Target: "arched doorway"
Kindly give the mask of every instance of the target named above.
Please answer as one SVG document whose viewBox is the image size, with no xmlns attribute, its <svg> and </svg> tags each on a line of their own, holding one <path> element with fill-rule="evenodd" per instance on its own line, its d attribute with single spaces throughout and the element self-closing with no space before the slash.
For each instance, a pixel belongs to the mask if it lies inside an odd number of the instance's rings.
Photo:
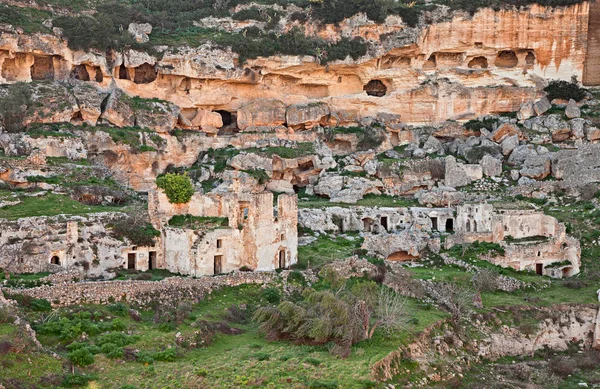
<svg viewBox="0 0 600 389">
<path fill-rule="evenodd" d="M 60 265 L 60 259 L 59 257 L 55 255 L 56 256 L 52 256 L 50 263 L 51 261 L 51 264 L 57 265 Z"/>
</svg>

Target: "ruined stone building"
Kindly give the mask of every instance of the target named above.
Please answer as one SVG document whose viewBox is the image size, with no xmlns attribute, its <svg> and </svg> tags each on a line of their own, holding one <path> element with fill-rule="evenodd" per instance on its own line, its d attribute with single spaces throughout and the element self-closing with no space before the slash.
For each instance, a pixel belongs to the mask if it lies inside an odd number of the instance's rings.
<svg viewBox="0 0 600 389">
<path fill-rule="evenodd" d="M 161 232 L 154 246 L 144 247 L 134 245 L 111 236 L 110 225 L 126 215 L 119 213 L 103 213 L 84 216 L 65 216 L 24 218 L 14 221 L 0 219 L 0 267 L 19 273 L 48 271 L 54 272 L 75 266 L 82 267 L 87 275 L 92 277 L 103 276 L 107 269 L 122 268 L 139 270 L 166 269 L 175 273 L 194 276 L 210 275 L 230 272 L 242 268 L 259 271 L 270 271 L 280 268 L 286 268 L 297 262 L 297 201 L 295 195 L 279 195 L 275 210 L 273 204 L 273 195 L 270 191 L 256 194 L 230 193 L 205 195 L 196 194 L 188 204 L 170 204 L 163 193 L 151 192 L 149 210 L 154 224 Z M 202 226 L 184 227 L 169 227 L 169 220 L 175 215 L 189 215 L 200 218 Z"/>
<path fill-rule="evenodd" d="M 171 204 L 163 192 L 149 192 L 149 210 L 154 226 L 161 230 L 162 256 L 159 256 L 157 266 L 173 272 L 194 276 L 209 275 L 229 272 L 243 268 L 259 271 L 270 271 L 280 268 L 286 268 L 297 262 L 297 230 L 298 216 L 296 195 L 280 194 L 277 199 L 276 207 L 274 207 L 274 195 L 269 191 L 256 194 L 244 193 L 195 194 L 187 204 Z M 227 219 L 222 225 L 215 226 L 208 223 L 206 228 L 169 227 L 169 220 L 175 215 L 189 215 L 196 217 Z M 139 270 L 147 270 L 144 266 Z"/>
<path fill-rule="evenodd" d="M 31 217 L 14 220 L 0 219 L 0 267 L 16 273 L 55 272 L 74 266 L 81 266 L 89 276 L 101 276 L 106 269 L 128 266 L 129 253 L 139 250 L 111 236 L 107 226 L 124 217 L 123 213 L 98 213 L 93 215 L 79 216 Z M 147 247 L 142 250 L 146 258 L 156 256 L 160 248 L 156 247 Z M 142 262 L 142 254 L 140 254 L 138 265 Z"/>
<path fill-rule="evenodd" d="M 512 209 L 508 206 L 496 207 L 490 204 L 480 203 L 457 206 L 455 234 L 448 237 L 445 247 L 449 248 L 457 244 L 470 243 L 477 241 L 499 243 L 505 250 L 505 255 L 486 258 L 493 263 L 505 267 L 511 267 L 517 270 L 527 270 L 534 271 L 538 274 L 559 278 L 572 276 L 578 273 L 581 265 L 580 256 L 580 245 L 578 240 L 566 234 L 566 227 L 555 218 L 534 210 L 518 209 Z"/>
<path fill-rule="evenodd" d="M 452 232 L 454 228 L 454 217 L 453 210 L 449 208 L 401 207 L 376 207 L 353 206 L 347 207 L 310 208 L 300 209 L 298 223 L 302 227 L 322 232 L 326 231 L 335 233 L 358 232 L 380 234 L 391 233 L 408 229 L 427 231 Z"/>
</svg>

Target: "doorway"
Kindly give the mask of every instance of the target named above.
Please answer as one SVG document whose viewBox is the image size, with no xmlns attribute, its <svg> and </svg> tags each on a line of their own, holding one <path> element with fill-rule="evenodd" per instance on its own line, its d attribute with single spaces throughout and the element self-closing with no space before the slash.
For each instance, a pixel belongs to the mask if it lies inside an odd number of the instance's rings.
<svg viewBox="0 0 600 389">
<path fill-rule="evenodd" d="M 432 229 L 434 230 L 438 230 L 438 221 L 437 217 L 433 217 L 431 218 L 432 224 Z"/>
<path fill-rule="evenodd" d="M 536 264 L 536 274 L 541 275 L 543 274 L 543 264 Z"/>
<path fill-rule="evenodd" d="M 279 268 L 281 269 L 285 269 L 286 267 L 286 256 L 285 249 L 284 251 L 283 249 L 279 251 Z"/>
<path fill-rule="evenodd" d="M 51 259 L 51 264 L 58 265 L 60 265 L 60 260 L 58 256 L 53 256 Z"/>
<path fill-rule="evenodd" d="M 214 256 L 214 267 L 213 272 L 214 270 L 214 275 L 221 274 L 222 272 L 222 255 L 216 255 L 218 256 Z"/>
<path fill-rule="evenodd" d="M 388 218 L 386 217 L 381 217 L 381 225 L 387 232 L 388 228 Z"/>
<path fill-rule="evenodd" d="M 127 259 L 127 269 L 135 269 L 136 255 L 135 253 L 129 253 Z"/>
<path fill-rule="evenodd" d="M 148 270 L 152 270 L 156 268 L 156 251 L 150 251 L 149 253 L 148 266 Z"/>
</svg>

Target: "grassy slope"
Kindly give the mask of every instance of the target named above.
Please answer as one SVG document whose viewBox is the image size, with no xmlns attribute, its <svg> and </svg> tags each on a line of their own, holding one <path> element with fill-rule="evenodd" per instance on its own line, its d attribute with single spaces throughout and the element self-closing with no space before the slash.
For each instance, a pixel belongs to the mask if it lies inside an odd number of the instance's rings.
<svg viewBox="0 0 600 389">
<path fill-rule="evenodd" d="M 79 215 L 102 212 L 126 212 L 127 207 L 107 206 L 89 206 L 78 202 L 66 196 L 56 194 L 48 193 L 43 196 L 37 197 L 33 197 L 21 195 L 19 197 L 21 203 L 11 206 L 0 208 L 0 218 L 14 220 L 25 217 L 44 216 L 54 216 L 62 214 L 71 215 Z M 0 190 L 0 198 L 10 199 L 10 192 Z"/>
<path fill-rule="evenodd" d="M 206 348 L 183 350 L 175 362 L 156 362 L 147 366 L 137 362 L 109 359 L 102 355 L 96 355 L 95 363 L 91 367 L 78 369 L 82 372 L 96 374 L 99 388 L 118 388 L 128 383 L 139 388 L 233 388 L 256 387 L 276 388 L 283 387 L 295 388 L 316 387 L 317 383 L 336 383 L 341 388 L 356 388 L 373 387 L 370 378 L 370 367 L 377 361 L 410 339 L 412 335 L 447 315 L 431 306 L 425 309 L 415 301 L 409 300 L 409 315 L 415 319 L 404 332 L 385 338 L 381 332 L 377 332 L 375 337 L 354 346 L 350 358 L 340 359 L 330 355 L 326 346 L 295 345 L 285 342 L 269 342 L 260 334 L 255 323 L 239 325 L 245 332 L 240 335 L 219 335 L 214 343 Z M 147 351 L 157 351 L 173 345 L 176 333 L 189 334 L 195 330 L 190 319 L 177 328 L 167 332 L 160 331 L 152 322 L 152 312 L 142 312 L 143 320 L 137 323 L 128 317 L 120 317 L 128 326 L 127 331 L 141 336 L 139 341 L 129 347 Z M 194 307 L 193 318 L 215 321 L 223 320 L 225 309 L 233 304 L 260 302 L 260 286 L 243 286 L 221 290 Z M 2 373 L 7 378 L 18 377 L 25 382 L 39 385 L 41 376 L 61 373 L 60 362 L 37 359 L 29 367 L 15 365 Z M 65 356 L 64 343 L 56 336 L 40 336 L 41 342 Z M 0 355 L 0 365 L 13 358 L 12 354 L 8 357 Z M 10 333 L 12 325 L 2 325 L 0 329 Z M 36 370 L 32 377 L 22 375 L 28 370 Z M 106 311 L 105 307 L 93 307 L 100 311 Z M 42 384 L 38 387 L 50 387 Z"/>
</svg>

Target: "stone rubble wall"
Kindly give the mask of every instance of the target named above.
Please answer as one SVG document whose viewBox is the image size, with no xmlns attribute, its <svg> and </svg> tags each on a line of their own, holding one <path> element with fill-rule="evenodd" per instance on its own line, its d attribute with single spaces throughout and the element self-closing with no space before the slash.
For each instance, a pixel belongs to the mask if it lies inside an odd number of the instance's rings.
<svg viewBox="0 0 600 389">
<path fill-rule="evenodd" d="M 54 285 L 48 285 L 27 289 L 3 288 L 5 294 L 19 294 L 46 299 L 55 307 L 83 304 L 107 304 L 122 301 L 143 307 L 149 307 L 154 303 L 171 305 L 181 301 L 190 301 L 197 303 L 213 291 L 224 287 L 248 284 L 267 284 L 274 281 L 278 278 L 278 274 L 265 272 L 235 272 L 227 275 L 211 277 L 191 278 L 172 277 L 159 281 L 114 281 L 92 282 L 69 283 Z M 284 279 L 288 272 L 281 272 Z"/>
</svg>

